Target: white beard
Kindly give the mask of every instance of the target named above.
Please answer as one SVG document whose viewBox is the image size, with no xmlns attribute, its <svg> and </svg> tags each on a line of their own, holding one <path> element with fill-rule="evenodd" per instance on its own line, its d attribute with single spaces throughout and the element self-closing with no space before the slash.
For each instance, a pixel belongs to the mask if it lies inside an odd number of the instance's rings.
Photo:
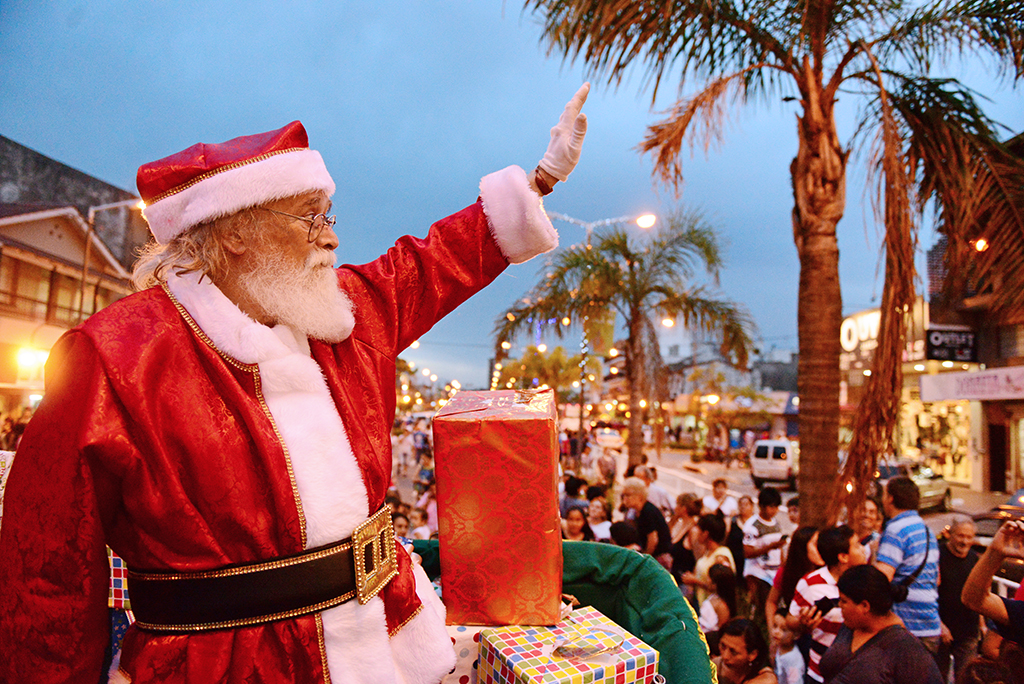
<svg viewBox="0 0 1024 684">
<path fill-rule="evenodd" d="M 257 257 L 256 267 L 237 284 L 262 310 L 266 318 L 288 326 L 300 334 L 331 343 L 340 342 L 348 336 L 352 327 L 351 303 L 346 293 L 340 290 L 333 266 L 335 259 L 333 252 L 318 249 L 310 253 L 301 267 L 296 267 L 278 252 L 265 248 Z"/>
</svg>

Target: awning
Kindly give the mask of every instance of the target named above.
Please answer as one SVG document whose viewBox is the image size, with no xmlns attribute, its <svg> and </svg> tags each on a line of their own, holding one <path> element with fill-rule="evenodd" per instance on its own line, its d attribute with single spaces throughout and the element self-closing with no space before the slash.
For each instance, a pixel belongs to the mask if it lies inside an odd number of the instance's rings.
<svg viewBox="0 0 1024 684">
<path fill-rule="evenodd" d="M 931 375 L 922 375 L 919 380 L 920 397 L 923 402 L 931 402 L 949 400 L 997 400 L 1024 399 L 1024 367 L 1016 366 L 991 369 L 974 372 L 954 372 Z"/>
</svg>

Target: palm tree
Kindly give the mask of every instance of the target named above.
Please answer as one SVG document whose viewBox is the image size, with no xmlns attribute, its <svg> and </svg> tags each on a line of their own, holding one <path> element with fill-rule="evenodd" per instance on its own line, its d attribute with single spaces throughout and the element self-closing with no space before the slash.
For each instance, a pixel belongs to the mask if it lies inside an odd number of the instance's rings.
<svg viewBox="0 0 1024 684">
<path fill-rule="evenodd" d="M 835 495 L 839 413 L 841 300 L 836 227 L 844 212 L 848 160 L 854 147 L 865 146 L 876 194 L 876 212 L 884 224 L 886 260 L 880 337 L 872 375 L 857 419 L 847 467 L 860 477 L 874 469 L 874 456 L 891 446 L 902 384 L 901 355 L 906 333 L 904 315 L 914 300 L 916 225 L 925 207 L 936 206 L 939 227 L 952 236 L 992 230 L 978 223 L 1004 221 L 995 230 L 1020 233 L 1024 223 L 1007 195 L 1013 188 L 1000 173 L 1014 167 L 970 91 L 955 80 L 931 77 L 931 67 L 959 54 L 982 53 L 992 56 L 1004 76 L 1017 80 L 1024 74 L 1024 5 L 1018 0 L 845 1 L 695 0 L 664 2 L 618 0 L 526 0 L 526 6 L 541 14 L 549 47 L 570 59 L 582 58 L 593 72 L 617 84 L 634 61 L 643 65 L 655 96 L 667 70 L 680 74 L 680 93 L 689 79 L 699 80 L 703 89 L 678 101 L 664 120 L 651 126 L 639 149 L 654 155 L 656 176 L 677 188 L 682 179 L 680 152 L 683 142 L 706 147 L 724 134 L 722 124 L 729 107 L 753 98 L 798 100 L 797 153 L 790 166 L 794 199 L 793 232 L 801 267 L 798 300 L 800 427 L 802 461 L 800 493 L 813 524 L 824 522 Z M 834 112 L 840 94 L 861 99 L 862 122 L 849 142 L 839 139 Z"/>
<path fill-rule="evenodd" d="M 501 366 L 492 384 L 492 388 L 514 388 L 533 389 L 540 386 L 547 386 L 555 392 L 559 405 L 575 401 L 573 383 L 580 380 L 582 355 L 568 356 L 563 347 L 559 346 L 543 352 L 537 346 L 528 346 L 519 359 L 505 359 L 501 361 Z M 592 359 L 588 359 L 589 366 Z"/>
<path fill-rule="evenodd" d="M 501 344 L 539 320 L 569 318 L 574 324 L 616 315 L 625 319 L 627 334 L 624 352 L 630 414 L 629 463 L 641 463 L 643 454 L 641 400 L 656 380 L 661 359 L 655 325 L 664 317 L 679 318 L 685 326 L 718 332 L 722 338 L 721 352 L 735 365 L 746 367 L 750 345 L 750 318 L 737 305 L 717 297 L 704 287 L 690 284 L 699 266 L 716 281 L 722 264 L 719 243 L 712 228 L 697 213 L 680 211 L 667 219 L 666 226 L 644 241 L 633 240 L 622 228 L 596 234 L 594 244 L 560 250 L 548 264 L 538 285 L 496 322 L 498 359 L 504 354 Z M 560 337 L 572 326 L 556 326 Z"/>
</svg>

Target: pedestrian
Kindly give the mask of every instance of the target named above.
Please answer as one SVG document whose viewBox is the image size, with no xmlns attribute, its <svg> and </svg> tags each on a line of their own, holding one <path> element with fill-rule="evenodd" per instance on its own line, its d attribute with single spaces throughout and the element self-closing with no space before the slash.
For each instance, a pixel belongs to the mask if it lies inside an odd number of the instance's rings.
<svg viewBox="0 0 1024 684">
<path fill-rule="evenodd" d="M 602 452 L 597 461 L 597 466 L 601 481 L 608 489 L 608 492 L 612 492 L 614 488 L 618 468 L 617 461 L 618 451 L 613 449 L 606 449 L 602 448 Z"/>
<path fill-rule="evenodd" d="M 942 680 L 934 659 L 918 639 L 914 638 L 904 626 L 900 618 L 892 612 L 893 598 L 889 579 L 875 567 L 865 564 L 846 570 L 838 580 L 839 602 L 843 625 L 829 649 L 821 658 L 820 667 L 825 684 L 940 684 Z"/>
<path fill-rule="evenodd" d="M 992 620 L 1003 638 L 1024 648 L 1024 601 L 1000 597 L 992 592 L 992 580 L 1006 558 L 1024 559 L 1024 521 L 1007 521 L 1000 527 L 995 536 L 970 573 L 962 591 L 961 598 L 966 607 Z"/>
<path fill-rule="evenodd" d="M 799 497 L 795 496 L 786 501 L 786 520 L 781 522 L 783 529 L 783 533 L 791 535 L 799 527 L 800 523 Z M 784 558 L 787 552 L 785 548 L 783 554 Z"/>
<path fill-rule="evenodd" d="M 656 483 L 656 473 L 655 468 L 641 465 L 635 468 L 634 475 L 644 481 L 648 491 L 648 499 L 653 505 L 657 507 L 662 514 L 666 519 L 672 516 L 674 507 L 671 497 L 666 490 Z"/>
<path fill-rule="evenodd" d="M 696 524 L 701 510 L 701 501 L 694 493 L 683 493 L 677 496 L 675 509 L 673 515 L 668 522 L 672 544 L 670 552 L 673 559 L 671 571 L 678 583 L 682 583 L 681 578 L 684 573 L 692 572 L 696 566 L 697 552 L 693 545 L 692 537 L 690 533 Z M 684 583 L 682 588 L 687 589 Z"/>
<path fill-rule="evenodd" d="M 789 608 L 795 593 L 797 584 L 803 577 L 817 569 L 824 566 L 824 562 L 817 550 L 817 541 L 818 531 L 816 527 L 806 526 L 797 529 L 790 540 L 789 551 L 783 564 L 777 572 L 767 599 L 765 609 L 766 622 L 770 626 L 778 617 L 784 621 L 789 614 Z"/>
<path fill-rule="evenodd" d="M 776 573 L 781 564 L 781 549 L 787 544 L 787 538 L 783 535 L 781 525 L 776 519 L 781 503 L 781 496 L 776 488 L 766 487 L 760 491 L 758 498 L 758 514 L 747 522 L 744 528 L 743 550 L 746 560 L 744 571 L 747 585 L 750 616 L 755 619 L 760 619 L 763 615 L 764 607 Z"/>
<path fill-rule="evenodd" d="M 864 500 L 859 509 L 854 524 L 862 545 L 864 546 L 869 559 L 873 564 L 876 559 L 878 545 L 881 539 L 881 532 L 883 519 L 881 502 L 877 498 L 870 496 Z"/>
<path fill-rule="evenodd" d="M 392 515 L 392 524 L 396 538 L 408 538 L 410 530 L 410 522 L 408 516 L 399 512 L 394 512 Z"/>
<path fill-rule="evenodd" d="M 137 182 L 154 239 L 134 269 L 133 281 L 141 291 L 104 308 L 64 335 L 49 352 L 45 395 L 24 434 L 5 494 L 6 519 L 0 541 L 0 682 L 98 681 L 109 637 L 107 544 L 132 570 L 130 593 L 136 622 L 127 632 L 116 679 L 140 682 L 174 677 L 195 684 L 211 682 L 438 682 L 456 663 L 438 597 L 393 537 L 390 514 L 382 507 L 391 472 L 389 433 L 395 413 L 395 363 L 400 352 L 508 267 L 557 246 L 557 235 L 543 211 L 541 196 L 576 166 L 585 132 L 585 85 L 565 110 L 537 171 L 509 168 L 483 178 L 470 207 L 432 225 L 425 239 L 402 238 L 370 265 L 333 267 L 339 242 L 330 198 L 336 187 L 301 123 L 219 144 L 200 144 L 140 168 Z M 355 169 L 344 177 L 353 189 L 361 182 Z M 346 572 L 324 572 L 323 565 L 348 567 Z"/>
<path fill-rule="evenodd" d="M 610 537 L 613 544 L 625 548 L 641 553 L 643 552 L 641 544 L 642 540 L 635 524 L 631 521 L 623 521 L 613 522 L 610 528 Z"/>
<path fill-rule="evenodd" d="M 721 478 L 716 478 L 712 484 L 712 492 L 705 496 L 702 501 L 705 513 L 713 513 L 720 510 L 728 523 L 738 512 L 738 503 L 735 497 L 728 494 L 728 484 L 726 480 Z"/>
<path fill-rule="evenodd" d="M 428 449 L 419 456 L 419 469 L 413 482 L 413 486 L 415 493 L 419 496 L 424 495 L 435 481 L 435 475 L 432 454 Z"/>
<path fill-rule="evenodd" d="M 431 479 L 426 491 L 419 497 L 416 503 L 416 508 L 426 511 L 427 516 L 427 525 L 432 536 L 438 533 L 439 525 L 438 507 L 436 493 L 436 483 Z"/>
<path fill-rule="evenodd" d="M 595 541 L 595 535 L 588 523 L 586 509 L 581 506 L 577 506 L 570 509 L 563 521 L 562 528 L 562 539 L 570 541 Z"/>
<path fill-rule="evenodd" d="M 736 616 L 736 576 L 732 569 L 724 565 L 713 565 L 709 572 L 709 592 L 706 598 L 698 605 L 698 623 L 707 640 L 710 652 L 713 657 L 719 655 L 718 642 L 718 631 L 720 627 Z"/>
<path fill-rule="evenodd" d="M 769 662 L 768 646 L 761 630 L 753 621 L 743 618 L 733 618 L 719 629 L 719 646 L 720 656 L 713 660 L 720 684 L 777 684 L 777 678 Z"/>
<path fill-rule="evenodd" d="M 424 457 L 431 454 L 430 441 L 426 426 L 426 421 L 422 419 L 417 420 L 412 436 L 415 462 L 422 465 Z"/>
<path fill-rule="evenodd" d="M 745 565 L 746 561 L 743 543 L 745 526 L 753 517 L 755 513 L 755 507 L 751 496 L 743 495 L 737 500 L 737 513 L 731 520 L 727 534 L 726 543 L 733 555 L 736 565 L 737 576 L 742 578 L 745 574 Z"/>
<path fill-rule="evenodd" d="M 611 515 L 611 509 L 606 499 L 602 497 L 595 497 L 589 501 L 587 512 L 587 522 L 593 533 L 595 541 L 604 542 L 610 541 Z"/>
<path fill-rule="evenodd" d="M 621 496 L 623 504 L 635 514 L 633 520 L 640 538 L 641 549 L 644 553 L 652 556 L 668 570 L 671 570 L 672 561 L 670 553 L 671 537 L 666 521 L 659 510 L 647 500 L 647 488 L 640 478 L 627 478 L 623 483 Z"/>
<path fill-rule="evenodd" d="M 820 531 L 817 540 L 817 549 L 826 566 L 809 573 L 797 583 L 787 622 L 788 627 L 810 632 L 811 642 L 807 675 L 809 679 L 818 682 L 823 681 L 823 674 L 820 669 L 821 656 L 832 644 L 843 623 L 843 617 L 838 605 L 839 597 L 838 579 L 849 569 L 867 563 L 862 547 L 852 528 L 846 525 Z"/>
<path fill-rule="evenodd" d="M 962 603 L 961 595 L 965 582 L 980 556 L 972 549 L 976 536 L 976 526 L 970 518 L 961 517 L 954 520 L 950 527 L 949 536 L 944 544 L 940 544 L 939 575 L 941 579 L 938 589 L 942 642 L 940 646 L 938 665 L 944 680 L 948 682 L 951 663 L 956 678 L 967 663 L 976 655 L 980 636 L 980 616 Z"/>
<path fill-rule="evenodd" d="M 584 480 L 574 475 L 570 475 L 565 482 L 564 496 L 560 497 L 559 505 L 561 518 L 565 519 L 572 508 L 581 508 L 586 509 L 589 504 L 589 502 L 581 492 L 582 487 L 587 483 Z"/>
<path fill-rule="evenodd" d="M 884 510 L 889 519 L 878 548 L 875 566 L 897 585 L 907 588 L 906 599 L 895 602 L 894 611 L 903 621 L 910 633 L 917 637 L 938 662 L 939 647 L 941 643 L 941 625 L 938 608 L 939 551 L 937 542 L 918 512 L 920 493 L 916 484 L 909 477 L 895 477 L 886 483 L 882 500 Z"/>
<path fill-rule="evenodd" d="M 427 511 L 421 508 L 414 508 L 410 514 L 409 523 L 411 528 L 410 533 L 410 538 L 415 539 L 426 540 L 431 538 L 432 532 L 428 524 L 428 515 Z"/>
<path fill-rule="evenodd" d="M 776 621 L 771 628 L 770 636 L 775 646 L 775 671 L 779 684 L 804 684 L 806 669 L 805 660 L 801 652 L 796 646 L 797 632 L 789 628 L 784 621 Z"/>
<path fill-rule="evenodd" d="M 700 606 L 706 599 L 712 590 L 709 570 L 716 565 L 724 565 L 735 573 L 735 564 L 730 550 L 723 545 L 726 533 L 724 519 L 719 514 L 705 514 L 700 517 L 690 534 L 694 536 L 694 546 L 703 549 L 702 555 L 696 560 L 693 572 L 682 573 L 681 582 L 694 589 L 694 604 Z"/>
</svg>

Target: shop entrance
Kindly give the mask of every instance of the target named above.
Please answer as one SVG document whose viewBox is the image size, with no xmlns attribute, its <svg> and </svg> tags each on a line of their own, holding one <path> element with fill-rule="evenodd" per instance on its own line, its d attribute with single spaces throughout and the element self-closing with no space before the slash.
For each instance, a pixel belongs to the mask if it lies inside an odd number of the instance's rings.
<svg viewBox="0 0 1024 684">
<path fill-rule="evenodd" d="M 1006 492 L 1006 476 L 1008 449 L 1008 431 L 1006 426 L 1002 424 L 988 423 L 989 441 L 989 489 L 993 491 Z"/>
</svg>

